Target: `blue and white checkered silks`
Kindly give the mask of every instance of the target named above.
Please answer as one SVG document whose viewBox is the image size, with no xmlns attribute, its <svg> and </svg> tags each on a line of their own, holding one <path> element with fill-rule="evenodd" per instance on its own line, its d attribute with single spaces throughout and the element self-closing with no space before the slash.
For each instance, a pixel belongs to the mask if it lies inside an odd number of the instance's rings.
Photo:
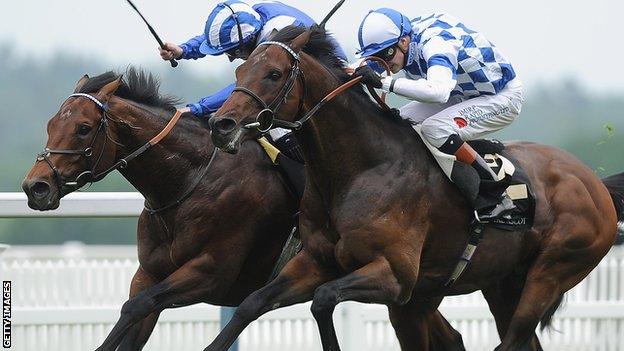
<svg viewBox="0 0 624 351">
<path fill-rule="evenodd" d="M 255 35 L 262 29 L 263 23 L 260 14 L 254 10 L 251 6 L 239 0 L 232 0 L 217 4 L 207 19 L 204 32 L 206 40 L 200 46 L 199 50 L 202 54 L 209 55 L 219 55 L 253 39 Z M 242 35 L 242 41 L 239 37 L 239 24 Z"/>
<path fill-rule="evenodd" d="M 408 18 L 395 10 L 387 8 L 381 8 L 369 12 L 360 24 L 358 35 L 360 50 L 356 53 L 360 57 L 367 57 L 398 43 L 399 39 L 404 36 L 409 35 L 412 31 L 411 24 Z"/>
<path fill-rule="evenodd" d="M 484 95 L 493 95 L 502 90 L 508 82 L 515 78 L 516 74 L 511 64 L 495 45 L 488 41 L 481 33 L 471 30 L 452 16 L 442 13 L 436 13 L 416 18 L 412 22 L 413 33 L 405 69 L 407 77 L 413 79 L 426 78 L 427 68 L 433 65 L 440 65 L 450 68 L 458 83 L 450 95 L 466 98 Z"/>
</svg>

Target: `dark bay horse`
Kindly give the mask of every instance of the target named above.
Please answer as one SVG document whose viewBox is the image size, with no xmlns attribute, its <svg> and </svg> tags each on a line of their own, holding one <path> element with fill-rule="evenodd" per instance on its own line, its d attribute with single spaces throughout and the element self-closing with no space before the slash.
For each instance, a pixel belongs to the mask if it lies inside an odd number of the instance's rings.
<svg viewBox="0 0 624 351">
<path fill-rule="evenodd" d="M 250 142 L 243 145 L 240 157 L 227 157 L 219 152 L 211 159 L 214 150 L 205 121 L 190 115 L 183 115 L 179 122 L 161 142 L 130 162 L 120 173 L 146 197 L 146 205 L 153 209 L 171 204 L 191 190 L 190 196 L 178 205 L 155 214 L 144 210 L 139 218 L 137 232 L 139 267 L 132 280 L 129 299 L 122 307 L 120 319 L 100 349 L 108 350 L 139 350 L 146 343 L 162 310 L 201 302 L 230 306 L 238 305 L 247 295 L 265 284 L 288 236 L 299 201 L 287 188 L 281 175 L 258 143 Z M 58 207 L 60 198 L 83 185 L 88 178 L 78 178 L 86 169 L 101 172 L 143 145 L 162 130 L 175 111 L 175 99 L 159 96 L 157 81 L 148 75 L 130 68 L 124 79 L 110 72 L 90 79 L 86 76 L 78 82 L 75 91 L 89 94 L 107 106 L 107 128 L 98 129 L 103 114 L 95 102 L 84 96 L 68 98 L 48 124 L 47 148 L 59 150 L 83 150 L 90 145 L 93 162 L 89 163 L 84 155 L 50 154 L 49 159 L 58 172 L 61 184 L 49 165 L 42 160 L 34 165 L 22 184 L 32 209 L 49 210 Z M 77 185 L 67 181 L 78 179 Z"/>
<path fill-rule="evenodd" d="M 249 323 L 267 311 L 313 299 L 312 312 L 318 323 L 324 350 L 340 350 L 331 317 L 336 305 L 347 300 L 386 304 L 403 350 L 425 350 L 432 349 L 430 324 L 424 323 L 435 314 L 443 295 L 464 294 L 481 289 L 494 315 L 502 342 L 498 350 L 542 350 L 535 332 L 537 324 L 547 327 L 565 292 L 581 281 L 599 262 L 614 243 L 618 218 L 624 218 L 624 173 L 613 176 L 604 182 L 572 155 L 552 147 L 524 142 L 507 144 L 507 149 L 527 172 L 537 197 L 536 219 L 532 229 L 522 232 L 507 232 L 488 227 L 469 268 L 448 291 L 444 287 L 466 245 L 472 215 L 467 203 L 443 173 L 423 143 L 408 123 L 375 105 L 360 87 L 350 90 L 330 102 L 300 128 L 296 121 L 309 111 L 331 91 L 349 79 L 341 62 L 332 55 L 332 47 L 322 30 L 305 31 L 288 27 L 278 33 L 271 42 L 257 48 L 247 61 L 236 70 L 238 89 L 211 120 L 213 142 L 231 153 L 237 153 L 244 141 L 256 137 L 258 132 L 244 127 L 257 119 L 266 121 L 267 113 L 256 114 L 272 101 L 280 101 L 279 118 L 291 122 L 303 152 L 307 169 L 306 188 L 301 207 L 300 225 L 304 249 L 287 264 L 276 279 L 244 300 L 230 323 L 206 350 L 225 350 Z"/>
</svg>

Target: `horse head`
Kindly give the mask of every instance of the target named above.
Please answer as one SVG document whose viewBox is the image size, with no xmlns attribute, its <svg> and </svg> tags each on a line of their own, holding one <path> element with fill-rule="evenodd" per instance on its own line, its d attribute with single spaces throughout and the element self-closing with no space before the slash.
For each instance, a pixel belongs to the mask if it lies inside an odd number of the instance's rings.
<svg viewBox="0 0 624 351">
<path fill-rule="evenodd" d="M 22 182 L 22 187 L 28 198 L 28 204 L 32 209 L 41 210 L 50 210 L 58 208 L 60 199 L 67 194 L 73 192 L 92 180 L 94 174 L 109 167 L 114 161 L 117 149 L 115 128 L 110 122 L 108 102 L 121 84 L 121 76 L 114 77 L 106 84 L 96 91 L 89 94 L 82 92 L 84 87 L 89 81 L 89 77 L 85 74 L 77 83 L 73 93 L 68 99 L 64 101 L 59 110 L 48 122 L 47 127 L 48 138 L 45 148 L 38 156 L 35 164 Z"/>
<path fill-rule="evenodd" d="M 302 112 L 305 89 L 305 83 L 299 65 L 299 54 L 310 38 L 310 31 L 305 31 L 288 44 L 270 41 L 261 44 L 242 65 L 236 69 L 237 87 L 232 95 L 211 119 L 210 124 L 213 142 L 216 146 L 229 153 L 237 153 L 242 142 L 247 139 L 255 138 L 260 134 L 266 132 L 274 126 L 293 127 L 289 125 L 277 125 L 274 118 L 279 116 L 285 122 L 291 121 Z"/>
</svg>

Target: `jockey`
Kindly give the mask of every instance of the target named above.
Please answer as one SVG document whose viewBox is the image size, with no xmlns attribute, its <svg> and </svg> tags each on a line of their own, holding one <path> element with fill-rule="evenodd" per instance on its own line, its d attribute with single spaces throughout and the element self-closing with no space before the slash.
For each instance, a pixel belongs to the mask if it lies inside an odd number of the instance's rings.
<svg viewBox="0 0 624 351">
<path fill-rule="evenodd" d="M 359 27 L 359 57 L 377 56 L 387 62 L 393 74 L 403 70 L 406 78 L 380 77 L 376 72 L 378 67 L 374 64 L 359 67 L 354 74 L 364 77 L 362 82 L 383 90 L 403 96 L 413 101 L 400 108 L 400 115 L 421 125 L 421 132 L 426 141 L 444 153 L 454 155 L 458 161 L 471 165 L 482 179 L 495 181 L 499 179 L 485 161 L 466 141 L 481 138 L 488 134 L 499 130 L 511 124 L 520 113 L 523 101 L 522 85 L 510 63 L 500 51 L 480 33 L 472 30 L 451 16 L 441 13 L 436 13 L 411 20 L 397 11 L 385 7 L 368 13 Z M 516 207 L 507 195 L 503 194 L 502 201 L 489 212 L 479 214 L 480 220 L 491 220 Z M 460 179 L 452 179 L 463 190 Z"/>
<path fill-rule="evenodd" d="M 253 1 L 253 6 L 241 0 L 229 0 L 217 4 L 208 17 L 205 26 L 204 34 L 195 37 L 182 44 L 164 43 L 164 49 L 160 48 L 160 55 L 164 60 L 177 59 L 195 59 L 202 58 L 208 55 L 217 56 L 225 54 L 231 62 L 237 59 L 246 60 L 256 47 L 267 39 L 273 32 L 278 31 L 290 25 L 309 27 L 315 25 L 315 21 L 303 12 L 277 1 Z M 220 108 L 234 90 L 235 82 L 213 94 L 203 98 L 198 103 L 188 104 L 186 110 L 199 117 L 208 116 Z M 271 131 L 271 136 L 276 140 L 289 132 L 283 129 Z M 338 46 L 338 54 L 346 60 L 346 56 Z"/>
</svg>

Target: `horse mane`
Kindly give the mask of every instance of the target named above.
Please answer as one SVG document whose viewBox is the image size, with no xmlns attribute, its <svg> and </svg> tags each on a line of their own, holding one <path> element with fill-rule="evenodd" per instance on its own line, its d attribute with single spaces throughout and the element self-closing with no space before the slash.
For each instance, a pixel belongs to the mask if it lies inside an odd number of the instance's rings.
<svg viewBox="0 0 624 351">
<path fill-rule="evenodd" d="M 160 86 L 160 81 L 156 76 L 144 70 L 129 66 L 124 73 L 120 74 L 113 71 L 109 71 L 94 77 L 90 77 L 86 83 L 79 90 L 80 93 L 93 93 L 98 91 L 107 84 L 117 79 L 120 75 L 123 76 L 121 84 L 114 95 L 149 107 L 163 110 L 166 112 L 156 111 L 152 111 L 157 116 L 167 121 L 176 109 L 175 105 L 181 102 L 181 99 L 172 95 L 163 95 L 159 92 Z M 189 113 L 185 113 L 179 121 L 176 129 L 185 128 L 189 130 L 197 129 L 198 127 L 207 128 L 208 122 L 208 118 L 197 118 Z"/>
<path fill-rule="evenodd" d="M 347 68 L 346 64 L 336 53 L 336 43 L 333 39 L 330 33 L 326 31 L 323 27 L 315 26 L 310 28 L 311 34 L 310 39 L 303 49 L 303 52 L 313 57 L 329 70 L 330 72 L 342 82 L 346 82 L 352 78 L 345 70 Z M 362 84 L 358 84 L 345 91 L 358 100 L 358 105 L 362 106 L 367 110 L 382 116 L 398 124 L 410 123 L 409 121 L 402 118 L 398 114 L 392 113 L 383 109 L 366 93 Z M 271 36 L 270 40 L 289 44 L 297 37 L 308 29 L 304 27 L 291 25 L 286 27 Z"/>
<path fill-rule="evenodd" d="M 130 65 L 122 75 L 123 78 L 120 86 L 114 95 L 126 99 L 142 104 L 171 111 L 175 110 L 175 105 L 180 102 L 180 99 L 171 95 L 161 95 L 159 91 L 160 85 L 159 79 L 152 74 L 142 69 L 138 69 Z M 79 93 L 93 93 L 99 90 L 107 84 L 117 79 L 121 75 L 111 71 L 107 72 L 91 78 L 81 87 Z"/>
</svg>

